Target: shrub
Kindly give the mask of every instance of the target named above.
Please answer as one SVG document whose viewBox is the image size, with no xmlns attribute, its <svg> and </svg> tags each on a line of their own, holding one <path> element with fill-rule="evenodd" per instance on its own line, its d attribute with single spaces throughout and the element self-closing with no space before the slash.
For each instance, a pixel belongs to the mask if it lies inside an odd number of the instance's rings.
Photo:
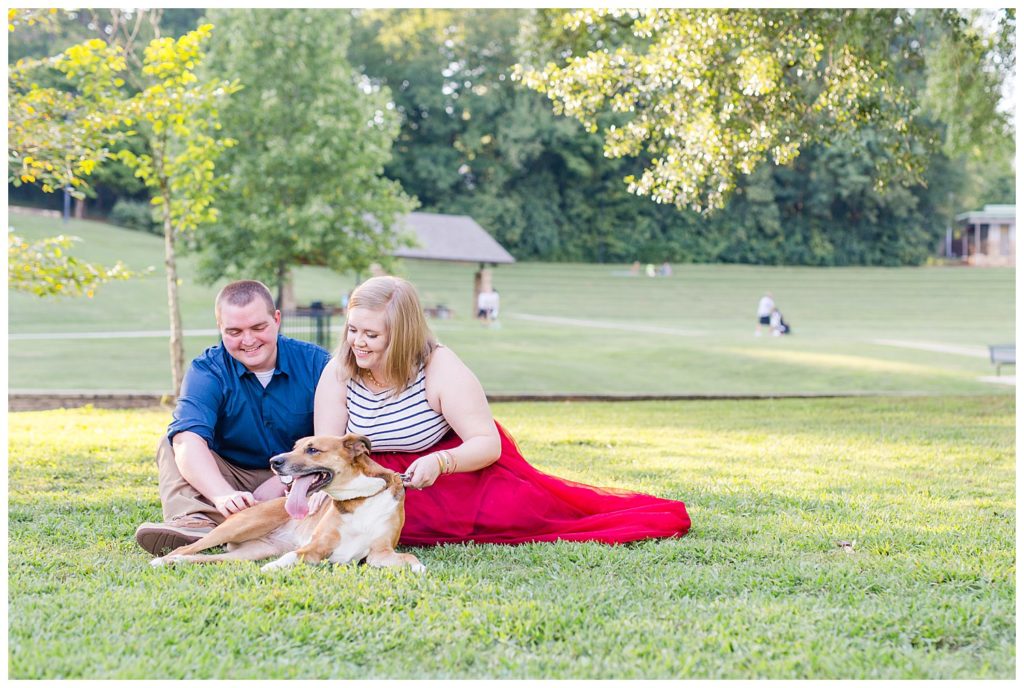
<svg viewBox="0 0 1024 688">
<path fill-rule="evenodd" d="M 162 233 L 159 223 L 154 220 L 151 204 L 147 201 L 119 199 L 112 208 L 109 218 L 111 222 L 117 225 L 158 235 Z"/>
</svg>

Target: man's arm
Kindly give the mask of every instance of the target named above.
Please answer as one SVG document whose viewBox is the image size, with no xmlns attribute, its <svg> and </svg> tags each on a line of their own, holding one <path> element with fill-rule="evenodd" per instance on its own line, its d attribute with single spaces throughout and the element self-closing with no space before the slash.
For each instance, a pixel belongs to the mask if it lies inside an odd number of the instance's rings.
<svg viewBox="0 0 1024 688">
<path fill-rule="evenodd" d="M 252 493 L 233 489 L 222 476 L 219 468 L 205 440 L 194 432 L 184 431 L 174 435 L 172 443 L 174 450 L 176 464 L 183 478 L 213 504 L 222 515 L 227 516 L 254 505 L 256 501 Z"/>
</svg>

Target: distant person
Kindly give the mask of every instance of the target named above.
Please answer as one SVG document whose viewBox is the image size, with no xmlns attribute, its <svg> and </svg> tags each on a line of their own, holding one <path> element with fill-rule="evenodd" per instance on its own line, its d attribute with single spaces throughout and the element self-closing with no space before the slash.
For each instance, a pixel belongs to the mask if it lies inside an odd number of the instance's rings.
<svg viewBox="0 0 1024 688">
<path fill-rule="evenodd" d="M 757 315 L 758 321 L 754 336 L 761 336 L 761 326 L 770 326 L 772 310 L 775 309 L 775 303 L 771 292 L 767 292 L 759 301 L 757 309 Z"/>
<path fill-rule="evenodd" d="M 492 289 L 488 291 L 483 291 L 478 295 L 477 304 L 477 318 L 485 322 L 490 323 L 494 322 L 497 318 L 500 305 L 500 298 L 496 290 Z"/>
<path fill-rule="evenodd" d="M 512 437 L 494 419 L 481 383 L 454 351 L 438 343 L 429 328 L 413 284 L 396 277 L 368 279 L 354 291 L 345 327 L 347 334 L 320 379 L 316 392 L 315 411 L 316 434 L 340 435 L 350 431 L 370 438 L 373 460 L 385 468 L 404 473 L 406 491 L 405 520 L 400 542 L 412 546 L 470 542 L 508 544 L 558 540 L 614 543 L 684 535 L 691 525 L 684 502 L 616 489 L 602 489 L 562 479 L 534 468 L 526 461 Z"/>
<path fill-rule="evenodd" d="M 172 549 L 195 542 L 230 515 L 260 502 L 284 495 L 284 486 L 268 467 L 271 456 L 291 450 L 295 441 L 313 433 L 314 390 L 331 355 L 314 344 L 291 339 L 280 334 L 281 314 L 265 284 L 246 280 L 227 284 L 215 298 L 215 314 L 222 341 L 193 360 L 185 376 L 172 421 L 157 450 L 158 483 L 164 523 L 144 523 L 136 530 L 136 542 L 157 557 Z M 321 498 L 310 498 L 311 514 Z"/>
<path fill-rule="evenodd" d="M 631 267 L 630 271 L 631 275 L 638 276 L 641 270 L 641 265 L 639 261 L 634 261 Z"/>
<path fill-rule="evenodd" d="M 341 306 L 343 316 L 347 311 L 348 306 L 350 298 L 351 292 L 347 292 L 342 295 L 341 302 Z"/>
<path fill-rule="evenodd" d="M 669 262 L 665 261 L 660 267 L 658 273 L 660 276 L 667 277 L 671 277 L 673 273 L 672 268 Z"/>
<path fill-rule="evenodd" d="M 647 264 L 645 268 L 645 274 L 649 277 L 656 277 L 656 270 L 654 264 Z"/>
<path fill-rule="evenodd" d="M 790 327 L 785 321 L 781 313 L 777 308 L 773 308 L 770 317 L 770 325 L 773 336 L 779 336 L 789 334 L 791 331 Z"/>
</svg>

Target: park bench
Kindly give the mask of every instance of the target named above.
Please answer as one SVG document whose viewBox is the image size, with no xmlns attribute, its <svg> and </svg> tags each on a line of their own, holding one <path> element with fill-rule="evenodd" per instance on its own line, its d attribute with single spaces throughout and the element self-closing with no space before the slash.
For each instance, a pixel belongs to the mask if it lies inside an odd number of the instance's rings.
<svg viewBox="0 0 1024 688">
<path fill-rule="evenodd" d="M 1004 345 L 989 345 L 990 357 L 991 362 L 996 365 L 997 375 L 999 375 L 1003 364 L 1015 365 L 1015 344 L 1006 344 Z"/>
</svg>

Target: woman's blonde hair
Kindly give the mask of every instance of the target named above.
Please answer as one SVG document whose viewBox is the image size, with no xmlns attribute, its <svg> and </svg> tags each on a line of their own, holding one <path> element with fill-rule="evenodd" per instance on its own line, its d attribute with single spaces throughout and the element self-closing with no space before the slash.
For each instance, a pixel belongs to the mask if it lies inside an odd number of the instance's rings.
<svg viewBox="0 0 1024 688">
<path fill-rule="evenodd" d="M 425 363 L 437 345 L 437 341 L 427 324 L 416 289 L 410 282 L 400 278 L 389 276 L 369 278 L 354 290 L 349 300 L 348 309 L 360 308 L 384 313 L 389 343 L 383 354 L 383 375 L 396 385 L 394 394 L 399 394 L 415 381 L 420 365 Z M 350 378 L 363 379 L 363 375 L 347 341 L 348 321 L 346 316 L 344 335 L 336 354 L 342 365 L 343 374 Z"/>
</svg>

